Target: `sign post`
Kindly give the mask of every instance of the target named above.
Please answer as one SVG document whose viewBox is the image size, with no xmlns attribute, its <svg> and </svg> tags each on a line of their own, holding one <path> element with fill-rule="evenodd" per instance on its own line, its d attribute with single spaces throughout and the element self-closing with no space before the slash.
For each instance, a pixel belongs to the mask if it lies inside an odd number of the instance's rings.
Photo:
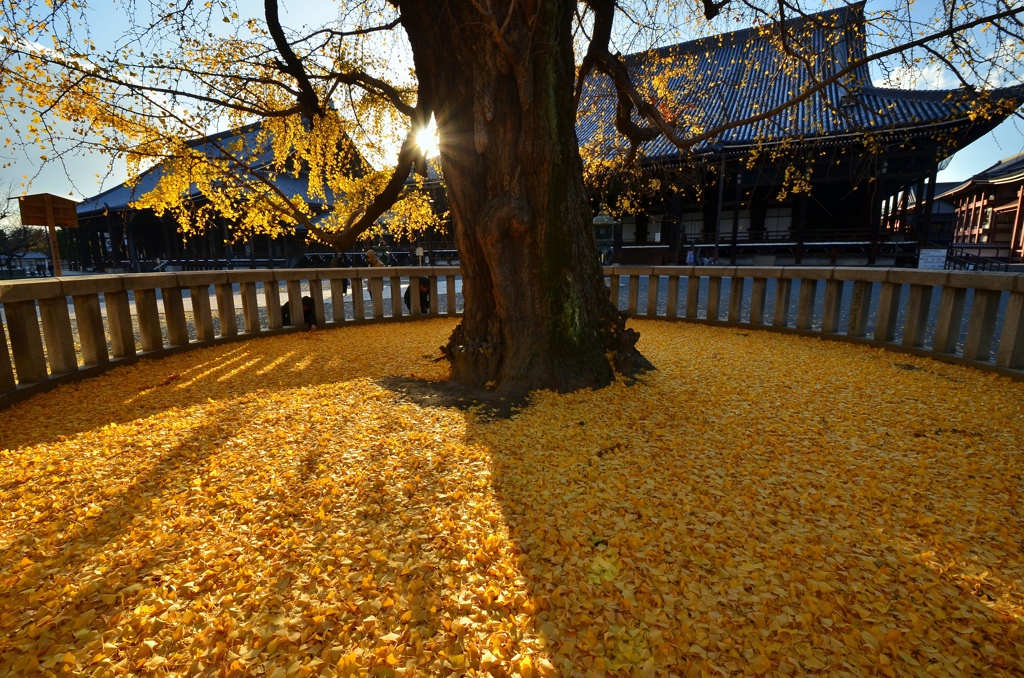
<svg viewBox="0 0 1024 678">
<path fill-rule="evenodd" d="M 22 225 L 44 226 L 48 227 L 52 262 L 55 276 L 62 276 L 62 271 L 59 250 L 56 235 L 56 227 L 73 228 L 78 228 L 76 205 L 75 201 L 50 194 L 43 193 L 19 197 L 19 203 Z"/>
<path fill-rule="evenodd" d="M 926 249 L 922 248 L 919 253 L 918 266 L 919 269 L 945 269 L 946 265 L 947 250 L 935 248 Z"/>
</svg>

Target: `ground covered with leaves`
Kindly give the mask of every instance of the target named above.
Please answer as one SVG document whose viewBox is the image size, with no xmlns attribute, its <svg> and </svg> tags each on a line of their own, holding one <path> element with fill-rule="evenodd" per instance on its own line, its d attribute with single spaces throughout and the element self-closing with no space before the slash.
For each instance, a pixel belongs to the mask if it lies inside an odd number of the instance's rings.
<svg viewBox="0 0 1024 678">
<path fill-rule="evenodd" d="M 813 339 L 664 322 L 636 322 L 644 354 L 659 368 L 639 383 L 568 395 L 537 394 L 511 418 L 411 404 L 386 386 L 388 378 L 443 379 L 446 365 L 435 361 L 452 321 L 435 320 L 294 334 L 210 348 L 124 368 L 25 402 L 0 414 L 0 675 L 81 674 L 308 676 L 489 674 L 493 676 L 821 674 L 826 675 L 1021 675 L 1024 671 L 1024 518 L 1021 498 L 1024 442 L 1024 384 L 923 359 Z"/>
</svg>

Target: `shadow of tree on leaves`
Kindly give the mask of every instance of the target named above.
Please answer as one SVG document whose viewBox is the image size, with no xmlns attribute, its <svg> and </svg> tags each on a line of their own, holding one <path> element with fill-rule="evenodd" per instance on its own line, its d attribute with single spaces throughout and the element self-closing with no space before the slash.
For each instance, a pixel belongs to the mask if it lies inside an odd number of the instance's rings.
<svg viewBox="0 0 1024 678">
<path fill-rule="evenodd" d="M 531 597 L 530 632 L 536 634 L 539 661 L 551 675 L 684 675 L 824 672 L 975 673 L 1010 675 L 1024 667 L 1020 648 L 1024 531 L 1005 473 L 1013 477 L 1013 425 L 1001 414 L 989 420 L 987 441 L 948 427 L 966 411 L 950 402 L 946 376 L 906 370 L 871 351 L 838 351 L 821 361 L 822 343 L 717 330 L 703 342 L 659 344 L 659 328 L 649 323 L 640 330 L 656 344 L 642 347 L 661 368 L 632 389 L 618 384 L 596 393 L 539 394 L 511 420 L 476 421 L 467 432 L 467 443 L 486 445 L 493 464 L 493 485 Z M 1008 385 L 1003 404 L 1024 415 L 1021 385 Z M 994 535 L 991 522 L 980 533 L 970 525 L 994 517 L 1008 528 Z"/>
<path fill-rule="evenodd" d="M 77 672 L 213 675 L 640 675 L 789 672 L 1014 673 L 1020 665 L 1021 524 L 1017 509 L 1022 390 L 965 372 L 964 398 L 987 384 L 994 408 L 966 419 L 942 374 L 901 368 L 871 351 L 756 333 L 649 323 L 639 328 L 660 369 L 636 385 L 563 395 L 538 393 L 508 418 L 417 405 L 380 385 L 443 377 L 428 348 L 442 344 L 451 322 L 423 322 L 401 335 L 392 327 L 316 332 L 194 352 L 90 381 L 92 399 L 64 389 L 32 401 L 0 429 L 18 441 L 0 460 L 0 673 Z M 43 425 L 34 419 L 44 408 L 76 415 Z"/>
</svg>

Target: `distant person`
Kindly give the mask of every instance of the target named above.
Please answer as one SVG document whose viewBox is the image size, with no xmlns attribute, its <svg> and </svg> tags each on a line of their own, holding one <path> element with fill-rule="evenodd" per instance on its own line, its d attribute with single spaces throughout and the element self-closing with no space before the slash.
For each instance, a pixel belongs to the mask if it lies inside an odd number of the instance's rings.
<svg viewBox="0 0 1024 678">
<path fill-rule="evenodd" d="M 696 260 L 696 255 L 695 251 L 692 247 L 686 254 L 686 264 L 691 266 L 695 264 Z"/>
<path fill-rule="evenodd" d="M 303 296 L 301 299 L 303 318 L 304 322 L 310 330 L 316 330 L 317 323 L 314 304 L 311 296 Z M 288 326 L 292 325 L 290 309 L 290 302 L 286 302 L 281 308 L 281 312 L 283 325 Z"/>
<path fill-rule="evenodd" d="M 419 296 L 421 313 L 425 314 L 430 312 L 430 288 L 429 279 L 425 276 L 420 276 L 418 280 Z M 411 298 L 412 280 L 406 289 L 404 295 L 404 302 L 407 309 L 411 310 Z"/>
<path fill-rule="evenodd" d="M 378 302 L 383 308 L 383 278 L 377 277 L 371 277 L 367 279 L 367 285 L 370 295 L 371 301 L 376 309 Z M 373 249 L 369 249 L 364 253 L 369 266 L 374 267 L 384 267 L 385 265 L 378 257 L 376 253 Z"/>
<path fill-rule="evenodd" d="M 346 268 L 351 266 L 346 256 L 341 252 L 336 252 L 334 257 L 330 261 L 329 266 L 332 268 Z M 349 279 L 345 277 L 342 281 L 343 295 L 347 294 L 349 286 Z"/>
</svg>

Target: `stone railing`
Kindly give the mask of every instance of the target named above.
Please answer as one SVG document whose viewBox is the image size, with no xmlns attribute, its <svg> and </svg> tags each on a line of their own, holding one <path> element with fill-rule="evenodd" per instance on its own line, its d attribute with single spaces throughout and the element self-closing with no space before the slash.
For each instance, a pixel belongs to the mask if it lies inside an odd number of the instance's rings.
<svg viewBox="0 0 1024 678">
<path fill-rule="evenodd" d="M 431 284 L 429 315 L 456 315 L 456 305 L 444 303 L 456 298 L 458 267 L 392 268 L 297 269 L 208 271 L 67 277 L 0 282 L 0 305 L 4 314 L 0 329 L 0 408 L 64 382 L 73 381 L 140 358 L 152 358 L 217 342 L 234 341 L 304 328 L 301 297 L 311 297 L 319 326 L 330 327 L 347 323 L 395 321 L 421 317 L 420 305 L 413 302 L 411 311 L 402 307 L 403 277 L 428 276 Z M 288 303 L 290 324 L 283 324 L 282 304 Z M 346 279 L 352 283 L 351 292 L 343 294 Z M 419 299 L 415 282 L 411 298 Z"/>
<path fill-rule="evenodd" d="M 1024 380 L 1024 274 L 918 270 L 897 268 L 805 267 L 620 267 L 605 268 L 610 281 L 612 299 L 636 317 L 678 318 L 692 321 L 796 333 L 867 344 L 993 371 L 1018 380 Z M 653 281 L 657 281 L 658 294 L 649 294 Z"/>
<path fill-rule="evenodd" d="M 58 384 L 88 376 L 142 357 L 154 357 L 205 345 L 294 330 L 302 326 L 301 297 L 311 297 L 319 325 L 328 327 L 365 322 L 389 322 L 422 317 L 418 303 L 408 310 L 402 306 L 403 277 L 413 281 L 412 299 L 417 299 L 416 277 L 427 276 L 431 288 L 429 316 L 457 315 L 457 267 L 253 270 L 70 277 L 0 282 L 0 408 Z M 800 333 L 869 344 L 991 370 L 1024 380 L 1024 275 L 875 268 L 647 267 L 606 266 L 613 302 L 634 315 Z M 281 302 L 289 303 L 291 326 L 282 324 Z M 344 279 L 352 280 L 351 293 L 343 294 Z"/>
</svg>

